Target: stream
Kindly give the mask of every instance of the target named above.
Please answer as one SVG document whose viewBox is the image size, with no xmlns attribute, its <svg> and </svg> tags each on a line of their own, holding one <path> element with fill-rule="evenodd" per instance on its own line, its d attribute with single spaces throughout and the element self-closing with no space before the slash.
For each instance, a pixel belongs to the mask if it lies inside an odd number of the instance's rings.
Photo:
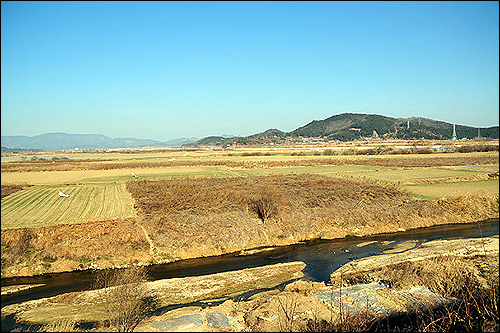
<svg viewBox="0 0 500 333">
<path fill-rule="evenodd" d="M 330 274 L 336 269 L 350 261 L 374 255 L 386 250 L 394 248 L 397 244 L 410 240 L 417 240 L 417 248 L 421 243 L 433 240 L 451 238 L 470 238 L 489 237 L 499 234 L 499 219 L 493 219 L 485 221 L 463 224 L 450 224 L 414 229 L 403 232 L 379 234 L 371 236 L 359 237 L 354 236 L 332 240 L 317 240 L 285 246 L 261 248 L 245 252 L 254 253 L 245 255 L 241 252 L 237 252 L 218 256 L 188 259 L 165 264 L 148 266 L 150 276 L 152 280 L 204 275 L 293 261 L 303 261 L 307 265 L 304 271 L 305 279 L 315 281 L 329 281 Z M 1 296 L 1 307 L 8 305 L 46 297 L 50 297 L 69 292 L 88 290 L 93 282 L 95 271 L 87 270 L 42 275 L 30 277 L 15 277 L 1 280 L 1 286 L 24 284 L 45 284 L 45 285 L 9 295 Z M 374 242 L 364 246 L 356 245 L 367 242 Z"/>
</svg>

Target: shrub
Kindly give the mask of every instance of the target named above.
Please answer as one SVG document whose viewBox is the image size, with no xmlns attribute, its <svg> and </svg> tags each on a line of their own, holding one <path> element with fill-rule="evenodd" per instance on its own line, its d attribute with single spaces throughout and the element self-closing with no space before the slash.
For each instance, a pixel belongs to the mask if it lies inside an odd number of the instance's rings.
<svg viewBox="0 0 500 333">
<path fill-rule="evenodd" d="M 328 156 L 333 155 L 336 153 L 331 149 L 326 149 L 323 151 L 323 155 Z"/>
<path fill-rule="evenodd" d="M 417 154 L 430 154 L 435 152 L 432 149 L 428 148 L 419 148 L 421 149 L 416 149 L 414 152 Z"/>
<path fill-rule="evenodd" d="M 456 153 L 457 152 L 463 153 L 476 152 L 480 152 L 497 151 L 499 150 L 499 146 L 489 145 L 480 144 L 478 145 L 466 145 L 455 148 Z"/>
<path fill-rule="evenodd" d="M 146 285 L 144 284 L 149 278 L 144 267 L 121 270 L 104 270 L 98 273 L 92 287 L 98 290 L 100 300 L 104 311 L 105 311 L 108 325 L 119 331 L 132 332 L 148 313 L 156 309 L 158 304 L 157 298 L 153 296 Z"/>
<path fill-rule="evenodd" d="M 258 197 L 252 200 L 252 207 L 259 217 L 263 222 L 276 215 L 277 215 L 278 209 L 275 198 L 271 190 L 265 188 Z"/>
</svg>

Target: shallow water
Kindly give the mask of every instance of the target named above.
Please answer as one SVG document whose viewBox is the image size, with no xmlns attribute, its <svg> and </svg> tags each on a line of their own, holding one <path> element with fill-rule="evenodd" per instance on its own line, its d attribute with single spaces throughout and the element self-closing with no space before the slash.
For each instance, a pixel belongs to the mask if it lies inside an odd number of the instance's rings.
<svg viewBox="0 0 500 333">
<path fill-rule="evenodd" d="M 392 248 L 399 243 L 409 240 L 416 240 L 418 245 L 425 241 L 449 238 L 471 238 L 488 237 L 499 234 L 499 219 L 494 219 L 477 223 L 442 225 L 416 229 L 403 232 L 382 234 L 364 237 L 350 237 L 333 240 L 317 240 L 305 243 L 279 247 L 272 250 L 264 251 L 249 255 L 242 255 L 238 252 L 219 256 L 189 259 L 166 264 L 148 266 L 149 274 L 153 280 L 171 278 L 203 275 L 236 270 L 285 262 L 302 261 L 307 265 L 304 271 L 306 279 L 317 281 L 328 281 L 331 273 L 339 267 L 352 260 L 370 256 Z M 2 306 L 56 295 L 74 291 L 88 290 L 94 278 L 95 271 L 77 271 L 29 277 L 2 279 L 1 286 L 43 283 L 47 285 L 14 294 L 1 297 Z M 360 247 L 356 245 L 373 241 L 373 243 Z"/>
</svg>

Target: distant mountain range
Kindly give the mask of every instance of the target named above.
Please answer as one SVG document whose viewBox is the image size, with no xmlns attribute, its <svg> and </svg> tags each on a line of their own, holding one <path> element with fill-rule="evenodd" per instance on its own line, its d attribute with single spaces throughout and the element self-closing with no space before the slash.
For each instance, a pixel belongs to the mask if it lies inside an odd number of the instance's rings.
<svg viewBox="0 0 500 333">
<path fill-rule="evenodd" d="M 94 149 L 133 148 L 149 146 L 154 147 L 179 147 L 185 144 L 198 140 L 198 138 L 180 138 L 164 142 L 148 139 L 124 138 L 112 138 L 99 134 L 78 134 L 56 133 L 48 133 L 31 137 L 25 136 L 1 136 L 1 140 L 2 152 L 16 150 L 29 150 L 33 151 L 40 150 L 50 151 L 59 150 L 73 150 L 78 148 L 79 150 Z"/>
<path fill-rule="evenodd" d="M 112 138 L 99 134 L 82 134 L 48 133 L 32 137 L 24 136 L 1 136 L 2 152 L 17 150 L 41 150 L 52 151 L 56 150 L 95 149 L 129 148 L 142 147 L 199 147 L 216 146 L 225 147 L 235 144 L 239 145 L 260 144 L 273 144 L 290 143 L 307 140 L 326 141 L 334 140 L 345 141 L 367 138 L 418 139 L 453 139 L 453 124 L 421 117 L 403 118 L 395 118 L 372 114 L 343 113 L 321 120 L 314 120 L 309 123 L 290 132 L 284 132 L 278 129 L 270 129 L 263 132 L 244 137 L 226 135 L 206 137 L 202 139 L 192 138 L 181 138 L 163 142 L 147 139 L 125 138 Z M 455 125 L 455 131 L 457 139 L 482 137 L 495 139 L 499 139 L 499 126 L 481 128 L 459 125 Z"/>
</svg>

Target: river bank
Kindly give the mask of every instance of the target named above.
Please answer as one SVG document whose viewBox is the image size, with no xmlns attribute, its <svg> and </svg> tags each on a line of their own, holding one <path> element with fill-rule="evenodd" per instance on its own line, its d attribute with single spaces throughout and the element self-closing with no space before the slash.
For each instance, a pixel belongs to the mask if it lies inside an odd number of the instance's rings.
<svg viewBox="0 0 500 333">
<path fill-rule="evenodd" d="M 137 327 L 136 331 L 240 331 L 246 330 L 263 331 L 305 330 L 312 325 L 328 324 L 333 325 L 338 324 L 342 314 L 339 306 L 331 305 L 331 299 L 325 296 L 339 292 L 340 287 L 344 296 L 338 300 L 347 308 L 366 310 L 366 300 L 370 299 L 369 314 L 372 319 L 385 313 L 400 314 L 410 310 L 412 304 L 405 302 L 404 288 L 414 288 L 411 294 L 423 304 L 432 305 L 445 304 L 448 296 L 431 284 L 421 286 L 417 280 L 411 281 L 395 278 L 395 270 L 407 275 L 402 270 L 402 265 L 423 262 L 427 266 L 433 263 L 429 273 L 436 277 L 436 281 L 443 277 L 439 271 L 451 266 L 442 264 L 454 257 L 453 266 L 465 267 L 477 281 L 487 285 L 490 277 L 498 274 L 498 257 L 499 241 L 498 236 L 483 238 L 438 240 L 426 242 L 412 249 L 416 244 L 411 241 L 400 243 L 387 253 L 354 261 L 344 265 L 331 274 L 333 286 L 320 282 L 302 280 L 305 263 L 296 262 L 187 278 L 166 279 L 147 283 L 149 287 L 161 300 L 162 310 L 147 318 Z M 84 291 L 3 307 L 1 316 L 15 315 L 16 320 L 25 324 L 48 324 L 96 321 L 102 314 L 96 298 L 96 291 Z M 276 289 L 272 288 L 284 283 L 283 287 Z M 172 307 L 173 303 L 184 305 Z M 243 295 L 252 290 L 256 292 Z M 287 319 L 292 314 L 293 320 Z"/>
</svg>

